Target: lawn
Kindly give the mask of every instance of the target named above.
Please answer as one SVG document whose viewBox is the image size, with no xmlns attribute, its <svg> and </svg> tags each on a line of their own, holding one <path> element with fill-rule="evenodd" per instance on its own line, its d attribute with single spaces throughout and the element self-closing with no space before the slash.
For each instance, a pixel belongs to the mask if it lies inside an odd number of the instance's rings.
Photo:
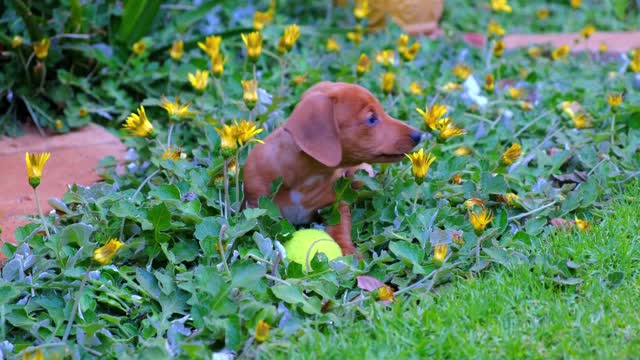
<svg viewBox="0 0 640 360">
<path fill-rule="evenodd" d="M 0 133 L 18 136 L 27 121 L 44 131 L 66 133 L 93 121 L 120 136 L 129 150 L 125 159 L 106 158 L 96 165 L 104 182 L 73 186 L 42 215 L 34 208 L 31 223 L 16 230 L 17 244 L 3 244 L 0 290 L 0 353 L 7 358 L 210 358 L 214 355 L 240 357 L 345 357 L 530 358 L 637 357 L 637 218 L 640 159 L 640 48 L 613 54 L 601 43 L 597 52 L 570 53 L 574 43 L 588 42 L 594 30 L 632 30 L 639 17 L 637 1 L 558 1 L 534 6 L 524 1 L 446 1 L 441 38 L 409 37 L 393 22 L 378 32 L 368 32 L 363 1 L 328 11 L 327 4 L 283 1 L 239 5 L 234 1 L 163 4 L 159 0 L 79 2 L 0 0 L 8 10 L 0 16 L 0 123 Z M 305 90 L 322 80 L 358 83 L 377 97 L 388 114 L 428 133 L 426 141 L 396 164 L 374 164 L 377 175 L 355 174 L 363 186 L 355 192 L 350 178 L 335 183 L 337 199 L 350 204 L 355 244 L 363 258 L 315 256 L 309 269 L 287 257 L 283 247 L 298 229 L 282 216 L 271 195 L 261 198 L 258 208 L 242 209 L 242 172 L 247 153 L 288 118 Z M 555 48 L 544 44 L 518 49 L 503 49 L 505 33 L 542 31 L 579 31 L 575 42 Z M 4 175 L 24 177 L 36 191 L 52 169 L 45 156 L 28 157 L 25 173 Z M 461 39 L 466 30 L 488 35 L 484 47 L 472 47 Z M 337 221 L 337 206 L 329 206 L 320 213 L 327 224 Z M 274 194 L 280 183 L 270 184 Z"/>
<path fill-rule="evenodd" d="M 640 220 L 637 215 L 639 210 L 640 185 L 636 180 L 607 208 L 599 224 L 589 232 L 561 231 L 550 234 L 521 247 L 520 251 L 529 261 L 513 255 L 505 266 L 493 268 L 480 276 L 464 275 L 433 293 L 417 291 L 415 295 L 389 306 L 372 305 L 362 312 L 345 311 L 343 319 L 333 324 L 312 324 L 305 328 L 303 336 L 266 345 L 263 358 L 383 358 L 392 357 L 405 358 L 546 359 L 550 358 L 605 359 L 637 357 L 640 341 L 636 335 L 640 325 L 640 316 L 637 311 L 637 300 L 640 295 L 639 263 L 640 253 Z M 549 273 L 549 265 L 572 268 L 572 285 L 558 283 Z"/>
</svg>

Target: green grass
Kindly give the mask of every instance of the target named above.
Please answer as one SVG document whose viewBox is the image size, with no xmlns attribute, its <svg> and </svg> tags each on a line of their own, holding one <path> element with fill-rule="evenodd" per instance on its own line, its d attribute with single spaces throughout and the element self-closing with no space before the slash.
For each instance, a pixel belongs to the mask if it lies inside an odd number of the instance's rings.
<svg viewBox="0 0 640 360">
<path fill-rule="evenodd" d="M 370 321 L 346 321 L 328 330 L 309 332 L 288 344 L 281 342 L 265 350 L 267 357 L 288 358 L 294 354 L 301 358 L 391 358 L 469 358 L 586 359 L 637 358 L 640 352 L 640 339 L 637 335 L 640 325 L 640 314 L 637 309 L 640 296 L 640 280 L 637 275 L 640 270 L 640 202 L 640 183 L 636 182 L 615 200 L 601 223 L 588 232 L 562 231 L 541 239 L 527 250 L 537 261 L 492 269 L 479 278 L 453 282 L 451 286 L 442 287 L 437 293 L 423 294 L 399 301 L 387 308 L 375 305 L 376 309 L 369 309 Z M 553 281 L 541 264 L 547 262 L 564 262 L 569 259 L 579 265 L 573 275 L 583 281 L 580 285 L 561 285 Z"/>
</svg>

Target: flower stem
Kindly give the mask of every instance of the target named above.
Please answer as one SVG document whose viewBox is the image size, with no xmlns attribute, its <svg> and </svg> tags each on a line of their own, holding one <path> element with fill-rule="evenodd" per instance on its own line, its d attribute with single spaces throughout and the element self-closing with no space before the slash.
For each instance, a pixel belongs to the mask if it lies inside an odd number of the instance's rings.
<svg viewBox="0 0 640 360">
<path fill-rule="evenodd" d="M 147 182 L 154 176 L 161 171 L 160 170 L 159 168 L 158 170 L 156 170 L 152 173 L 146 178 L 143 181 L 131 197 L 130 200 L 134 200 L 135 198 Z"/>
<path fill-rule="evenodd" d="M 37 188 L 33 187 L 34 191 L 37 209 L 43 225 L 47 238 L 48 239 L 50 239 L 50 235 L 46 221 L 45 217 L 44 217 L 40 203 L 39 196 L 37 190 Z"/>
<path fill-rule="evenodd" d="M 226 158 L 224 161 L 223 173 L 224 179 L 224 198 L 225 218 L 228 219 L 229 213 L 229 205 L 230 201 L 229 192 L 229 182 L 228 165 L 228 161 Z"/>
<path fill-rule="evenodd" d="M 44 61 L 43 64 L 42 75 L 38 92 L 44 92 L 44 85 L 46 77 L 46 68 L 47 70 L 46 64 Z"/>
<path fill-rule="evenodd" d="M 236 199 L 235 199 L 237 204 L 241 203 L 240 202 L 240 195 L 239 174 L 240 170 L 239 161 L 239 152 L 236 152 L 235 159 L 236 170 L 235 173 L 235 186 L 236 196 L 235 194 Z M 240 209 L 240 207 L 238 204 L 238 209 Z"/>
<path fill-rule="evenodd" d="M 218 94 L 223 104 L 227 103 L 226 102 L 226 98 L 219 78 L 215 78 L 214 81 Z"/>
<path fill-rule="evenodd" d="M 74 322 L 78 309 L 80 299 L 83 290 L 86 284 L 87 280 L 93 264 L 90 264 L 84 276 L 77 293 L 75 297 L 70 318 L 69 320 L 62 339 L 62 342 L 66 342 L 70 334 L 72 326 Z"/>
<path fill-rule="evenodd" d="M 231 273 L 227 263 L 226 255 L 225 254 L 225 250 L 223 246 L 223 240 L 224 234 L 227 228 L 227 224 L 223 224 L 221 227 L 219 234 L 218 245 L 219 251 L 226 271 L 229 276 L 231 276 Z"/>
<path fill-rule="evenodd" d="M 170 122 L 170 124 L 167 137 L 167 147 L 170 147 L 172 140 L 172 136 L 174 127 L 174 123 L 172 122 Z"/>
<path fill-rule="evenodd" d="M 611 144 L 610 147 L 612 148 L 614 144 L 615 126 L 615 113 L 612 114 L 611 125 L 611 141 L 610 139 Z"/>
</svg>

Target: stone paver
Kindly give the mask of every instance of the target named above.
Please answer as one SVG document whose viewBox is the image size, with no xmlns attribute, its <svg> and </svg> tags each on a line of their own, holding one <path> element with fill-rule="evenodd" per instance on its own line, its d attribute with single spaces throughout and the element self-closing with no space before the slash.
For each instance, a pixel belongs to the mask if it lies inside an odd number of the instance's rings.
<svg viewBox="0 0 640 360">
<path fill-rule="evenodd" d="M 90 185 L 100 180 L 95 170 L 98 162 L 108 155 L 114 155 L 118 160 L 124 157 L 125 147 L 116 136 L 99 126 L 91 124 L 68 134 L 42 136 L 34 129 L 29 129 L 26 135 L 16 138 L 0 137 L 0 144 L 0 201 L 0 242 L 15 242 L 14 231 L 18 226 L 22 226 L 28 222 L 23 216 L 37 214 L 33 191 L 28 183 L 25 162 L 25 152 L 51 152 L 51 157 L 45 166 L 41 185 L 38 188 L 41 202 L 45 213 L 51 210 L 46 201 L 52 197 L 61 198 L 66 191 L 68 184 Z"/>
</svg>

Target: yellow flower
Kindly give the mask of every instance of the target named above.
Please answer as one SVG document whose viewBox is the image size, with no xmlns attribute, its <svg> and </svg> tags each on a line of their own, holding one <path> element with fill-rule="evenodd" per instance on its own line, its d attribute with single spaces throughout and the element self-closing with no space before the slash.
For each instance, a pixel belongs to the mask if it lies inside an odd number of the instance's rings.
<svg viewBox="0 0 640 360">
<path fill-rule="evenodd" d="M 382 86 L 381 84 L 382 90 L 385 94 L 392 92 L 395 82 L 395 74 L 392 72 L 387 72 L 382 75 L 381 80 Z"/>
<path fill-rule="evenodd" d="M 438 104 L 434 104 L 431 108 L 427 108 L 423 111 L 422 109 L 416 108 L 416 110 L 423 118 L 423 120 L 428 129 L 436 130 L 437 126 L 437 121 L 446 115 L 447 109 L 446 105 Z"/>
<path fill-rule="evenodd" d="M 439 135 L 441 139 L 445 140 L 452 137 L 461 135 L 465 134 L 465 130 L 455 125 L 451 125 L 451 119 L 449 117 L 441 119 L 437 123 L 437 127 L 439 131 Z"/>
<path fill-rule="evenodd" d="M 258 82 L 255 80 L 242 80 L 241 82 L 243 89 L 243 99 L 246 105 L 249 110 L 253 109 L 258 100 Z"/>
<path fill-rule="evenodd" d="M 529 110 L 533 109 L 533 104 L 530 102 L 523 100 L 521 100 L 519 104 L 520 104 L 521 109 L 524 111 L 529 111 Z"/>
<path fill-rule="evenodd" d="M 195 75 L 191 73 L 188 73 L 188 78 L 193 88 L 199 91 L 202 91 L 207 87 L 208 83 L 209 71 L 205 71 L 197 70 L 196 71 Z"/>
<path fill-rule="evenodd" d="M 601 42 L 599 46 L 599 52 L 602 54 L 606 53 L 608 49 L 608 47 L 606 43 L 605 42 Z"/>
<path fill-rule="evenodd" d="M 248 34 L 241 34 L 241 36 L 246 48 L 248 58 L 253 62 L 257 61 L 261 53 L 262 49 L 262 43 L 263 39 L 262 35 L 258 32 L 253 32 Z"/>
<path fill-rule="evenodd" d="M 21 37 L 19 36 L 14 36 L 12 40 L 12 48 L 16 48 L 22 45 L 23 41 Z"/>
<path fill-rule="evenodd" d="M 221 151 L 223 156 L 227 157 L 231 156 L 237 147 L 237 138 L 236 136 L 237 132 L 234 126 L 226 125 L 228 124 L 223 124 L 221 128 L 215 128 L 215 131 L 220 135 L 221 139 Z"/>
<path fill-rule="evenodd" d="M 511 13 L 512 9 L 510 5 L 508 4 L 507 0 L 491 0 L 490 5 L 490 6 L 493 11 L 498 12 L 502 11 L 507 13 Z"/>
<path fill-rule="evenodd" d="M 357 45 L 358 43 L 359 45 L 362 39 L 362 26 L 358 24 L 358 25 L 355 26 L 355 31 L 349 32 L 347 34 L 347 39 L 348 39 Z"/>
<path fill-rule="evenodd" d="M 409 158 L 412 164 L 412 172 L 416 181 L 420 184 L 426 176 L 429 169 L 431 165 L 436 159 L 432 154 L 425 154 L 423 147 L 419 151 L 404 155 Z"/>
<path fill-rule="evenodd" d="M 178 60 L 182 57 L 183 53 L 184 45 L 183 40 L 175 40 L 172 44 L 171 49 L 170 47 L 169 53 L 172 59 L 177 60 Z"/>
<path fill-rule="evenodd" d="M 517 203 L 520 199 L 518 195 L 514 193 L 510 192 L 505 194 L 498 197 L 498 200 L 505 203 L 509 205 L 513 205 Z"/>
<path fill-rule="evenodd" d="M 87 116 L 89 112 L 88 111 L 86 108 L 83 107 L 79 109 L 78 115 L 81 117 L 83 117 Z"/>
<path fill-rule="evenodd" d="M 461 175 L 459 174 L 455 174 L 457 175 L 453 175 L 450 179 L 450 182 L 453 184 L 461 184 L 463 181 L 463 179 Z"/>
<path fill-rule="evenodd" d="M 581 0 L 570 0 L 570 4 L 572 8 L 577 9 L 581 6 Z"/>
<path fill-rule="evenodd" d="M 463 231 L 457 230 L 455 230 L 451 232 L 451 234 L 453 242 L 461 246 L 465 244 L 463 237 Z"/>
<path fill-rule="evenodd" d="M 22 359 L 25 360 L 44 360 L 44 355 L 41 349 L 39 348 L 36 349 L 32 351 L 24 351 Z"/>
<path fill-rule="evenodd" d="M 635 73 L 640 73 L 640 49 L 636 49 L 632 50 L 632 58 L 629 66 L 631 70 Z"/>
<path fill-rule="evenodd" d="M 495 80 L 493 74 L 490 73 L 486 75 L 485 79 L 485 83 L 484 88 L 489 92 L 493 92 L 493 91 L 495 87 Z"/>
<path fill-rule="evenodd" d="M 267 340 L 269 333 L 270 328 L 269 324 L 262 320 L 259 320 L 256 326 L 255 331 L 255 340 L 261 343 Z"/>
<path fill-rule="evenodd" d="M 63 128 L 64 124 L 62 120 L 60 119 L 56 119 L 55 124 L 56 129 L 58 129 L 59 130 Z"/>
<path fill-rule="evenodd" d="M 576 216 L 575 221 L 576 225 L 579 231 L 587 231 L 591 229 L 590 223 L 588 220 L 584 220 L 578 219 Z"/>
<path fill-rule="evenodd" d="M 272 11 L 268 11 L 264 12 L 257 11 L 254 13 L 253 24 L 253 28 L 258 31 L 262 30 L 266 24 L 270 23 L 273 19 L 273 13 Z"/>
<path fill-rule="evenodd" d="M 541 48 L 534 46 L 529 48 L 528 49 L 527 51 L 529 56 L 533 58 L 536 58 L 541 56 L 542 52 Z"/>
<path fill-rule="evenodd" d="M 360 76 L 362 75 L 371 69 L 371 64 L 370 60 L 366 54 L 362 53 L 360 56 L 358 61 L 356 65 L 356 70 L 358 75 Z"/>
<path fill-rule="evenodd" d="M 515 87 L 511 87 L 508 89 L 508 93 L 510 97 L 514 99 L 518 99 L 521 95 L 521 89 Z"/>
<path fill-rule="evenodd" d="M 522 150 L 521 145 L 517 143 L 513 143 L 511 147 L 510 147 L 502 154 L 501 158 L 503 163 L 507 165 L 510 165 L 514 163 L 522 154 Z"/>
<path fill-rule="evenodd" d="M 306 80 L 306 75 L 296 75 L 292 80 L 292 81 L 295 85 L 299 85 L 305 83 L 307 79 Z"/>
<path fill-rule="evenodd" d="M 50 47 L 50 39 L 48 38 L 44 38 L 37 42 L 33 43 L 33 49 L 37 58 L 40 59 L 44 59 L 48 56 L 48 52 Z"/>
<path fill-rule="evenodd" d="M 417 83 L 418 82 L 412 81 L 409 87 L 409 92 L 412 94 L 417 95 L 421 95 L 423 94 L 423 90 L 422 87 Z"/>
<path fill-rule="evenodd" d="M 472 73 L 472 68 L 467 65 L 463 63 L 458 63 L 460 64 L 456 64 L 453 68 L 453 72 L 454 76 L 455 76 L 461 80 L 466 80 L 471 73 Z"/>
<path fill-rule="evenodd" d="M 458 91 L 462 89 L 462 87 L 461 85 L 454 82 L 449 82 L 444 85 L 441 88 L 442 91 L 447 92 Z"/>
<path fill-rule="evenodd" d="M 407 50 L 408 49 L 409 41 L 409 36 L 406 34 L 401 34 L 397 40 L 396 43 L 398 52 L 401 53 Z"/>
<path fill-rule="evenodd" d="M 395 63 L 395 51 L 393 50 L 384 50 L 382 51 L 377 53 L 375 57 L 376 62 L 380 63 L 385 66 L 393 66 Z"/>
<path fill-rule="evenodd" d="M 570 49 L 568 45 L 562 45 L 561 47 L 557 48 L 552 51 L 552 59 L 556 61 L 561 60 L 568 56 L 570 52 Z"/>
<path fill-rule="evenodd" d="M 334 38 L 329 38 L 327 41 L 326 46 L 326 50 L 329 52 L 339 52 L 341 49 L 340 45 L 337 42 Z"/>
<path fill-rule="evenodd" d="M 212 62 L 212 72 L 215 77 L 219 77 L 223 74 L 224 70 L 224 65 L 226 60 L 222 54 L 218 52 L 215 56 L 211 58 Z"/>
<path fill-rule="evenodd" d="M 172 147 L 168 147 L 164 152 L 162 156 L 162 161 L 169 159 L 173 161 L 177 161 L 180 157 L 181 153 L 180 149 L 173 149 Z"/>
<path fill-rule="evenodd" d="M 587 39 L 593 35 L 596 31 L 595 25 L 591 24 L 586 25 L 581 31 L 581 35 L 586 39 Z"/>
<path fill-rule="evenodd" d="M 284 33 L 280 40 L 278 47 L 280 52 L 287 52 L 291 50 L 297 40 L 300 36 L 299 30 L 299 26 L 295 24 L 291 24 L 293 25 L 288 26 L 284 29 Z"/>
<path fill-rule="evenodd" d="M 233 128 L 234 134 L 237 141 L 241 146 L 250 141 L 262 143 L 262 141 L 257 139 L 251 139 L 255 136 L 263 131 L 263 129 L 256 126 L 253 122 L 242 119 L 240 123 L 237 123 L 235 119 Z"/>
<path fill-rule="evenodd" d="M 379 300 L 384 301 L 393 301 L 394 299 L 394 293 L 393 289 L 389 286 L 386 284 L 377 289 L 377 296 Z"/>
<path fill-rule="evenodd" d="M 117 252 L 124 244 L 116 238 L 111 238 L 105 245 L 101 247 L 94 250 L 93 256 L 94 260 L 103 265 L 105 265 L 109 263 L 113 257 Z"/>
<path fill-rule="evenodd" d="M 505 49 L 505 45 L 503 40 L 498 40 L 497 42 L 496 40 L 493 50 L 493 55 L 496 57 L 501 57 L 503 54 Z"/>
<path fill-rule="evenodd" d="M 40 183 L 42 175 L 43 168 L 49 158 L 51 154 L 47 152 L 38 154 L 26 152 L 25 155 L 25 160 L 26 164 L 29 183 L 35 189 Z"/>
<path fill-rule="evenodd" d="M 483 200 L 479 198 L 472 198 L 465 200 L 463 204 L 467 209 L 473 209 L 474 206 L 478 206 L 479 207 L 484 208 L 485 204 Z"/>
<path fill-rule="evenodd" d="M 418 52 L 421 46 L 418 42 L 412 44 L 409 48 L 404 51 L 400 53 L 402 57 L 405 61 L 413 61 L 417 55 Z"/>
<path fill-rule="evenodd" d="M 144 53 L 146 49 L 146 44 L 144 40 L 141 40 L 133 44 L 132 49 L 132 50 L 136 55 L 140 55 Z"/>
<path fill-rule="evenodd" d="M 171 117 L 175 116 L 181 118 L 188 117 L 194 115 L 195 113 L 189 110 L 189 102 L 181 105 L 179 103 L 179 97 L 175 97 L 174 102 L 171 102 L 166 98 L 163 97 L 160 106 L 161 107 L 166 110 Z"/>
<path fill-rule="evenodd" d="M 146 116 L 145 110 L 143 106 L 141 105 L 138 110 L 138 114 L 132 112 L 129 116 L 125 121 L 123 128 L 129 130 L 131 134 L 136 136 L 145 137 L 153 133 L 153 126 Z"/>
<path fill-rule="evenodd" d="M 588 114 L 584 113 L 580 113 L 580 114 L 571 117 L 572 122 L 573 121 L 574 125 L 577 129 L 581 129 L 590 128 L 591 126 L 591 120 Z"/>
<path fill-rule="evenodd" d="M 494 218 L 491 211 L 483 208 L 480 212 L 470 212 L 470 221 L 475 232 L 478 234 L 482 233 L 486 228 L 486 227 Z"/>
<path fill-rule="evenodd" d="M 465 146 L 462 146 L 458 148 L 453 152 L 454 155 L 459 157 L 462 156 L 466 156 L 471 154 L 471 150 L 469 147 Z"/>
<path fill-rule="evenodd" d="M 207 36 L 204 43 L 202 42 L 198 42 L 198 45 L 200 48 L 202 50 L 211 57 L 214 57 L 219 51 L 222 38 L 220 36 L 216 36 L 210 35 L 212 36 Z"/>
<path fill-rule="evenodd" d="M 368 0 L 356 0 L 355 5 L 353 12 L 354 16 L 358 19 L 362 19 L 366 17 L 368 15 L 369 11 Z"/>
<path fill-rule="evenodd" d="M 488 30 L 489 35 L 503 36 L 506 32 L 504 28 L 498 23 L 494 20 L 491 20 L 488 25 Z"/>
<path fill-rule="evenodd" d="M 612 94 L 614 93 L 607 95 L 607 101 L 611 108 L 616 108 L 622 104 L 623 98 L 622 94 Z"/>
<path fill-rule="evenodd" d="M 539 20 L 543 21 L 544 20 L 550 15 L 550 10 L 547 8 L 541 8 L 536 11 L 536 15 L 538 19 Z"/>
<path fill-rule="evenodd" d="M 448 249 L 448 244 L 444 243 L 439 243 L 434 246 L 434 260 L 438 265 L 445 261 Z"/>
</svg>

